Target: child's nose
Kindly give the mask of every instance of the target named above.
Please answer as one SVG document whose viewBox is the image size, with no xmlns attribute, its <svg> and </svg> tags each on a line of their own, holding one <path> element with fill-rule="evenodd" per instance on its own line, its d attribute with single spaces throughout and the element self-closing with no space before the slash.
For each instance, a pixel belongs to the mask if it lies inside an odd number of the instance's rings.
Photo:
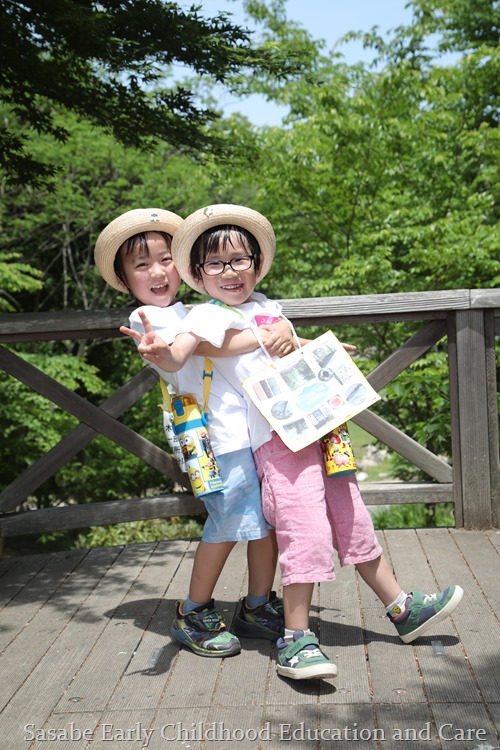
<svg viewBox="0 0 500 750">
<path fill-rule="evenodd" d="M 153 276 L 163 276 L 164 274 L 164 269 L 161 263 L 157 262 L 154 262 L 150 268 L 150 274 Z"/>
</svg>

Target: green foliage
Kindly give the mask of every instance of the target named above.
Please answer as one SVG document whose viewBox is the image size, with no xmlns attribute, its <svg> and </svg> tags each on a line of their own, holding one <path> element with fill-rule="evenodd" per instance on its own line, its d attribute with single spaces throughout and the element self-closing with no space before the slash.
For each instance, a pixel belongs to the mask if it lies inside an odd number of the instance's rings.
<svg viewBox="0 0 500 750">
<path fill-rule="evenodd" d="M 217 132 L 205 127 L 217 117 L 214 111 L 199 106 L 191 89 L 185 84 L 165 84 L 173 64 L 223 83 L 235 73 L 284 77 L 300 69 L 300 60 L 281 51 L 279 44 L 254 45 L 247 30 L 231 23 L 227 15 L 221 12 L 213 19 L 202 18 L 195 6 L 186 11 L 176 4 L 159 0 L 129 0 L 120 3 L 104 0 L 98 4 L 76 0 L 56 0 L 49 5 L 36 1 L 17 3 L 1 0 L 2 43 L 0 54 L 0 80 L 1 100 L 7 105 L 9 113 L 0 138 L 0 163 L 9 182 L 36 185 L 45 184 L 58 170 L 52 160 L 39 158 L 29 149 L 28 132 L 47 135 L 60 144 L 67 140 L 71 131 L 57 120 L 55 110 L 59 105 L 113 134 L 124 145 L 148 149 L 163 141 L 178 149 L 187 149 L 194 153 L 209 151 L 221 153 Z"/>
<path fill-rule="evenodd" d="M 69 2 L 14 4 L 0 1 L 4 32 L 1 117 L 5 127 L 1 142 L 12 176 L 30 180 L 27 187 L 3 179 L 0 203 L 0 310 L 22 312 L 85 310 L 135 304 L 106 286 L 93 267 L 93 247 L 98 233 L 115 215 L 136 206 L 164 206 L 184 216 L 210 202 L 243 203 L 263 212 L 273 223 L 278 241 L 276 258 L 261 290 L 276 298 L 330 296 L 499 286 L 499 169 L 497 5 L 489 0 L 452 0 L 444 7 L 436 0 L 413 0 L 414 20 L 387 42 L 372 31 L 363 40 L 378 51 L 377 68 L 345 65 L 339 53 L 323 55 L 322 45 L 286 18 L 284 1 L 245 3 L 261 27 L 260 40 L 251 45 L 246 34 L 223 18 L 204 22 L 197 11 L 180 12 L 176 5 L 152 1 L 116 3 Z M 29 500 L 34 505 L 139 497 L 171 487 L 165 478 L 106 439 L 98 437 Z M 374 410 L 436 453 L 451 456 L 445 343 L 440 343 L 387 387 Z M 22 346 L 29 360 L 98 405 L 143 366 L 130 340 L 52 342 Z M 76 421 L 5 375 L 0 380 L 2 484 L 7 484 L 72 429 Z M 256 128 L 238 115 L 205 127 L 218 100 L 210 87 L 214 80 L 245 96 L 256 91 L 291 109 L 284 127 Z M 358 347 L 357 362 L 366 374 L 417 330 L 414 322 L 374 323 L 357 328 L 346 326 L 339 336 Z M 165 445 L 154 390 L 123 416 L 123 421 L 157 444 Z M 181 61 L 202 77 L 180 91 L 163 87 L 170 63 Z M 396 457 L 397 476 L 414 479 L 415 473 Z M 59 174 L 48 191 L 42 180 L 54 170 Z M 191 94 L 209 103 L 195 113 Z M 440 52 L 454 52 L 453 64 L 442 61 Z M 197 301 L 195 293 L 181 289 L 186 301 Z M 207 151 L 213 139 L 224 152 Z M 54 75 L 65 64 L 68 75 Z M 293 68 L 282 65 L 287 55 Z"/>
<path fill-rule="evenodd" d="M 100 527 L 92 527 L 88 530 L 79 534 L 72 547 L 76 549 L 83 549 L 104 546 L 125 545 L 127 544 L 200 537 L 203 530 L 203 519 L 196 517 L 174 517 L 168 520 L 142 521 L 116 524 L 112 526 Z"/>
<path fill-rule="evenodd" d="M 374 512 L 372 518 L 376 529 L 434 527 L 455 527 L 455 522 L 452 502 L 432 505 L 418 504 L 409 504 L 392 506 L 389 508 Z"/>
<path fill-rule="evenodd" d="M 7 312 L 12 312 L 16 309 L 13 303 L 15 299 L 14 295 L 18 294 L 22 292 L 32 293 L 42 288 L 41 273 L 27 264 L 19 262 L 20 257 L 19 253 L 9 253 L 0 251 L 0 311 Z"/>
</svg>

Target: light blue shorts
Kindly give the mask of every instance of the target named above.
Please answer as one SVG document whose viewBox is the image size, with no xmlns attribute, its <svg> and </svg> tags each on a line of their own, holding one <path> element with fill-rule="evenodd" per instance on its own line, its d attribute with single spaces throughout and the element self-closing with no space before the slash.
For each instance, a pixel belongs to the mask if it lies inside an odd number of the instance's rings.
<svg viewBox="0 0 500 750">
<path fill-rule="evenodd" d="M 217 543 L 229 541 L 240 541 L 260 539 L 266 537 L 270 526 L 263 516 L 260 487 L 252 452 L 248 448 L 217 456 L 217 462 L 221 477 L 225 486 L 224 490 L 204 496 L 199 499 L 204 502 L 208 515 L 203 531 L 202 540 L 209 543 Z"/>
</svg>

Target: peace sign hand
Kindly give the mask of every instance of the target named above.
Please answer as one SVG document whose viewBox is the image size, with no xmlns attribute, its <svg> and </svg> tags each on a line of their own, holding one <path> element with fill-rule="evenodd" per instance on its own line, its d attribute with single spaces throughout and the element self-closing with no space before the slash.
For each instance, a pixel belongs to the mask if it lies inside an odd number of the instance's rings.
<svg viewBox="0 0 500 750">
<path fill-rule="evenodd" d="M 136 341 L 138 350 L 142 357 L 148 361 L 158 363 L 158 361 L 170 353 L 170 347 L 154 330 L 144 311 L 139 310 L 138 313 L 144 328 L 144 332 L 142 334 L 125 326 L 120 327 L 120 332 L 131 337 Z"/>
</svg>

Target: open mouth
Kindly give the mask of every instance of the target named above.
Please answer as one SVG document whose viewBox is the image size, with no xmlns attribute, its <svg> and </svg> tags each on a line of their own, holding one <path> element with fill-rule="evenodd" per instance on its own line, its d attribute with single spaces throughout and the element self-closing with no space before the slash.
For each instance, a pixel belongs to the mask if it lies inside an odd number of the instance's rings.
<svg viewBox="0 0 500 750">
<path fill-rule="evenodd" d="M 151 292 L 154 294 L 163 294 L 167 291 L 169 287 L 168 283 L 163 283 L 165 284 L 156 285 L 152 287 L 151 288 Z"/>
</svg>

